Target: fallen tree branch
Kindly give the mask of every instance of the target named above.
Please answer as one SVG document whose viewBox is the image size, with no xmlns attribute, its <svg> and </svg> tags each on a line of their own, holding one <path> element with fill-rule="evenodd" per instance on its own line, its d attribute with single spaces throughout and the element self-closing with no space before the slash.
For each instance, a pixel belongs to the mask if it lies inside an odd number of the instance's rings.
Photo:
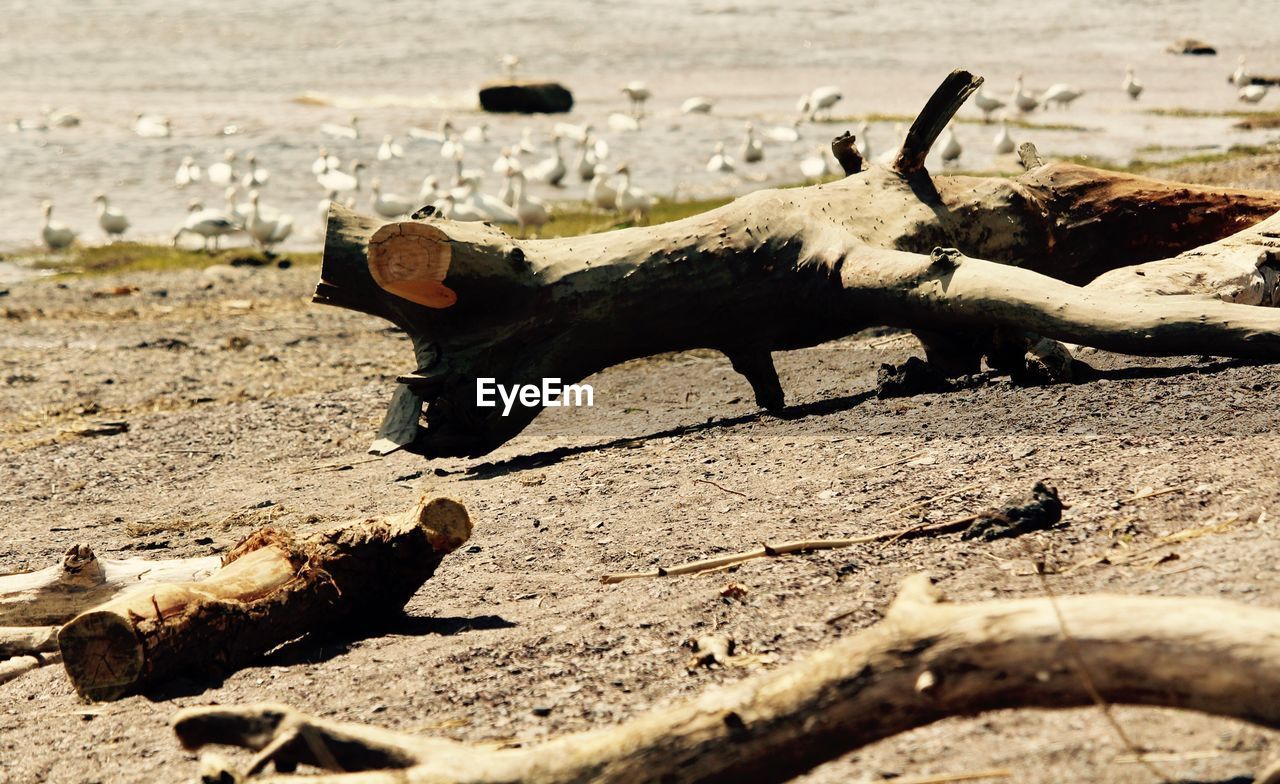
<svg viewBox="0 0 1280 784">
<path fill-rule="evenodd" d="M 280 705 L 217 706 L 182 709 L 174 719 L 175 732 L 186 749 L 221 743 L 260 751 L 246 772 L 259 773 L 274 761 L 278 771 L 319 763 L 315 749 L 325 749 L 329 770 L 347 771 L 305 779 L 314 784 L 431 784 L 523 781 L 532 784 L 658 780 L 670 782 L 784 781 L 856 748 L 944 718 L 1007 708 L 1066 708 L 1094 704 L 1078 674 L 1060 628 L 1068 624 L 1079 657 L 1087 663 L 1094 688 L 1110 703 L 1181 708 L 1280 728 L 1280 663 L 1280 611 L 1210 598 L 1129 597 L 1104 594 L 1057 598 L 1057 610 L 1044 598 L 953 604 L 945 602 L 924 575 L 909 577 L 882 622 L 779 670 L 712 691 L 691 702 L 645 714 L 614 728 L 563 736 L 533 746 L 499 750 L 307 716 Z M 263 781 L 289 782 L 289 776 L 268 776 Z"/>
<path fill-rule="evenodd" d="M 61 661 L 60 653 L 41 654 L 22 655 L 0 660 L 0 685 L 38 668 Z"/>
<path fill-rule="evenodd" d="M 57 650 L 57 626 L 37 626 L 35 627 L 0 627 L 0 658 L 29 654 L 53 652 Z"/>
<path fill-rule="evenodd" d="M 257 530 L 228 555 L 220 569 L 201 582 L 166 583 L 131 592 L 77 616 L 60 628 L 58 642 L 68 674 L 78 693 L 91 700 L 111 700 L 132 693 L 173 674 L 219 674 L 251 660 L 286 641 L 357 618 L 361 620 L 398 613 L 415 591 L 433 574 L 441 559 L 468 539 L 472 527 L 465 509 L 456 500 L 423 498 L 413 512 L 384 519 L 359 520 L 302 538 L 276 528 Z"/>
</svg>

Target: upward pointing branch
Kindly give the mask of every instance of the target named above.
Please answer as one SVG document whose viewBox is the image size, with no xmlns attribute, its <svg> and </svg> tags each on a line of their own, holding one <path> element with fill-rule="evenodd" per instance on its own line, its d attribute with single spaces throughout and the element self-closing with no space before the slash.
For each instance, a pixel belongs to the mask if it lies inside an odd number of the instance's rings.
<svg viewBox="0 0 1280 784">
<path fill-rule="evenodd" d="M 891 168 L 901 174 L 907 175 L 923 170 L 926 156 L 937 138 L 964 102 L 983 83 L 983 78 L 964 70 L 956 70 L 950 73 L 929 99 L 910 127 L 900 151 Z"/>
</svg>

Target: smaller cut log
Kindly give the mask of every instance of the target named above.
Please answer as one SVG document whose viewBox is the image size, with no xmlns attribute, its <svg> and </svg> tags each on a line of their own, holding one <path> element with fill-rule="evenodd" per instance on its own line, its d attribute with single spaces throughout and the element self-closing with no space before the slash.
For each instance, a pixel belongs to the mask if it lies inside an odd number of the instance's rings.
<svg viewBox="0 0 1280 784">
<path fill-rule="evenodd" d="M 566 113 L 572 110 L 574 100 L 571 92 L 561 84 L 553 82 L 510 82 L 487 84 L 480 89 L 479 100 L 482 109 L 487 112 L 532 114 L 537 113 Z"/>
<path fill-rule="evenodd" d="M 58 639 L 66 670 L 78 693 L 91 700 L 112 700 L 137 691 L 175 673 L 217 675 L 237 667 L 279 645 L 314 631 L 334 628 L 353 618 L 366 620 L 399 612 L 417 589 L 433 574 L 443 556 L 460 546 L 470 536 L 471 524 L 464 506 L 450 499 L 423 500 L 413 512 L 388 519 L 359 520 L 300 539 L 278 528 L 256 531 L 227 556 L 224 566 L 204 581 L 158 585 L 132 592 L 79 615 L 62 627 Z"/>
</svg>

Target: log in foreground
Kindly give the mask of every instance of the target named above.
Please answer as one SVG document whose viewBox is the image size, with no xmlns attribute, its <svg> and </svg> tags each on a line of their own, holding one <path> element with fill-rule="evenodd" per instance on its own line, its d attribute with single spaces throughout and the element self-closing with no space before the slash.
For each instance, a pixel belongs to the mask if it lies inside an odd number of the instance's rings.
<svg viewBox="0 0 1280 784">
<path fill-rule="evenodd" d="M 356 521 L 302 538 L 272 527 L 255 532 L 226 557 L 223 567 L 203 581 L 157 585 L 129 593 L 77 616 L 63 626 L 57 638 L 68 675 L 79 694 L 91 700 L 114 700 L 176 673 L 195 675 L 223 673 L 303 634 L 337 627 L 347 620 L 376 618 L 399 612 L 416 590 L 432 575 L 444 556 L 459 547 L 470 536 L 471 524 L 465 508 L 453 499 L 422 500 L 414 511 L 394 517 Z"/>
<path fill-rule="evenodd" d="M 428 456 L 481 456 L 516 436 L 541 410 L 520 400 L 510 414 L 476 405 L 476 379 L 490 376 L 504 386 L 540 384 L 545 377 L 572 383 L 619 362 L 659 353 L 697 348 L 719 349 L 750 384 L 761 407 L 776 411 L 785 404 L 770 352 L 811 346 L 873 326 L 911 327 L 926 341 L 926 354 L 951 374 L 975 372 L 984 352 L 1010 355 L 1007 348 L 992 348 L 991 333 L 1039 336 L 1141 355 L 1208 354 L 1280 359 L 1280 313 L 1164 293 L 1214 294 L 1214 275 L 1167 285 L 1079 288 L 1103 273 L 1178 256 L 1196 265 L 1196 249 L 1248 229 L 1280 211 L 1280 193 L 1189 186 L 1066 164 L 1035 165 L 1017 179 L 932 176 L 921 167 L 928 146 L 979 79 L 959 71 L 949 77 L 912 126 L 895 168 L 869 167 L 828 185 L 751 193 L 719 209 L 674 222 L 573 238 L 518 240 L 489 225 L 436 220 L 384 223 L 332 206 L 321 274 L 313 301 L 373 314 L 401 326 L 412 338 L 417 369 L 401 377 L 376 452 L 407 446 Z M 1243 279 L 1231 263 L 1225 286 L 1262 291 L 1241 301 L 1275 302 L 1277 277 L 1255 261 L 1276 244 L 1274 234 L 1245 234 L 1233 253 L 1252 262 Z"/>
<path fill-rule="evenodd" d="M 1187 709 L 1280 728 L 1280 611 L 1213 599 L 1088 595 L 1056 599 L 1027 599 L 961 604 L 945 603 L 925 575 L 909 578 L 883 621 L 790 666 L 704 695 L 691 703 L 646 714 L 615 728 L 564 736 L 531 747 L 499 750 L 310 717 L 279 705 L 196 707 L 178 712 L 173 727 L 185 748 L 224 743 L 260 751 L 245 773 L 256 774 L 274 761 L 277 771 L 292 771 L 298 763 L 347 772 L 304 779 L 315 784 L 377 784 L 526 782 L 532 784 L 647 781 L 686 782 L 783 781 L 866 744 L 948 717 L 1004 708 L 1065 708 L 1093 704 L 1090 683 L 1108 702 Z"/>
</svg>

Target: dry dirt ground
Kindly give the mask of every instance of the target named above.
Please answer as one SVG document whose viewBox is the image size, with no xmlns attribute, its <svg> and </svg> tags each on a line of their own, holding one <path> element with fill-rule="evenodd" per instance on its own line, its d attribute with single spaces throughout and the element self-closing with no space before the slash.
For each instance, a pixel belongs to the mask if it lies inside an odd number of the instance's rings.
<svg viewBox="0 0 1280 784">
<path fill-rule="evenodd" d="M 926 570 L 957 600 L 1042 594 L 1030 558 L 1047 558 L 1056 591 L 1213 596 L 1273 606 L 1280 583 L 1274 530 L 1280 521 L 1280 454 L 1275 408 L 1280 368 L 1196 356 L 1149 360 L 1085 351 L 1101 378 L 1074 385 L 1019 389 L 1003 379 L 949 394 L 882 400 L 870 395 L 879 363 L 900 361 L 917 349 L 912 338 L 864 335 L 778 358 L 794 415 L 782 420 L 756 412 L 746 385 L 719 355 L 695 352 L 629 363 L 594 377 L 596 408 L 549 411 L 524 434 L 485 459 L 428 461 L 403 452 L 378 461 L 364 455 L 397 374 L 413 368 L 408 342 L 373 318 L 308 304 L 315 267 L 153 273 L 12 284 L 0 311 L 0 572 L 43 567 L 77 541 L 113 556 L 179 557 L 222 551 L 261 523 L 302 527 L 406 509 L 421 492 L 464 500 L 478 524 L 470 547 L 449 557 L 395 625 L 300 640 L 220 682 L 190 680 L 111 704 L 87 705 L 76 698 L 59 667 L 50 666 L 0 687 L 0 782 L 141 782 L 190 780 L 196 759 L 178 747 L 168 723 L 180 706 L 278 700 L 319 715 L 470 741 L 538 738 L 605 725 L 783 664 L 877 621 L 904 576 Z M 878 781 L 889 777 L 1006 768 L 1015 782 L 1154 782 L 1095 708 L 1065 711 L 1009 711 L 943 721 L 858 751 L 813 771 L 804 782 Z M 852 536 L 963 515 L 1024 493 L 1040 478 L 1057 487 L 1070 507 L 1062 529 L 984 545 L 945 536 L 752 562 L 729 572 L 601 585 L 599 575 L 755 547 L 762 540 Z M 1246 724 L 1169 711 L 1121 708 L 1115 714 L 1138 745 L 1174 756 L 1158 765 L 1171 781 L 1245 782 L 1280 750 L 1280 736 Z M 689 669 L 688 640 L 715 630 L 764 660 L 747 668 Z M 74 431 L 100 419 L 129 422 L 122 435 L 87 437 Z M 1146 488 L 1177 490 L 1135 503 L 1120 503 Z M 93 292 L 126 285 L 137 292 L 95 299 Z M 720 595 L 730 582 L 746 591 L 740 599 Z M 1248 182 L 1252 169 L 1216 177 Z"/>
</svg>

